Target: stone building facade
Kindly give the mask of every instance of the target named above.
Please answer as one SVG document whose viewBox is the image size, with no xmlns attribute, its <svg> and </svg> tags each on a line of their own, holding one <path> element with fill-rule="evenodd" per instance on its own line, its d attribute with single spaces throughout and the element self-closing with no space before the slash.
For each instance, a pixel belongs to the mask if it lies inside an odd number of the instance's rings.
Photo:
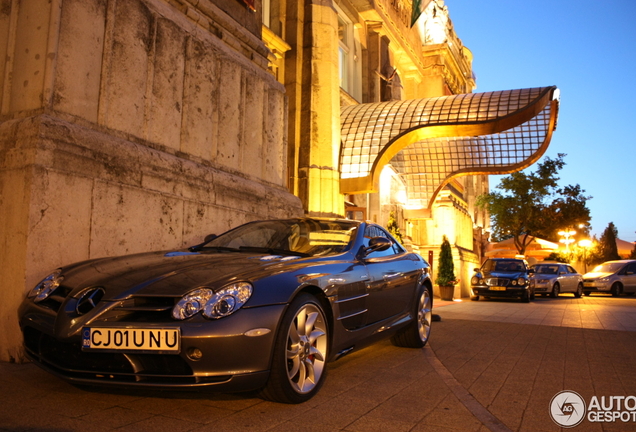
<svg viewBox="0 0 636 432">
<path fill-rule="evenodd" d="M 287 100 L 284 87 L 268 69 L 268 51 L 261 37 L 261 18 L 242 1 L 92 0 L 6 0 L 0 10 L 0 70 L 0 264 L 2 283 L 0 287 L 0 361 L 21 360 L 21 337 L 15 312 L 25 292 L 58 265 L 86 259 L 185 246 L 199 242 L 205 234 L 221 232 L 249 220 L 303 215 L 301 201 L 287 190 Z"/>
<path fill-rule="evenodd" d="M 489 216 L 475 206 L 476 196 L 488 191 L 488 173 L 507 173 L 527 167 L 544 152 L 556 122 L 555 87 L 493 95 L 492 99 L 515 102 L 494 111 L 504 113 L 505 119 L 465 111 L 462 103 L 475 88 L 471 54 L 454 32 L 448 9 L 442 0 L 421 1 L 427 7 L 413 25 L 412 0 L 5 0 L 0 9 L 0 116 L 0 296 L 0 361 L 22 361 L 21 337 L 15 312 L 25 292 L 58 265 L 86 259 L 185 246 L 250 220 L 304 215 L 363 218 L 385 225 L 394 214 L 409 246 L 435 266 L 443 235 L 450 239 L 460 284 L 454 295 L 468 296 L 468 279 L 480 262 Z M 412 180 L 428 171 L 407 172 L 405 168 L 425 158 L 405 150 L 435 144 L 439 156 L 451 160 L 445 149 L 471 148 L 473 137 L 512 130 L 513 136 L 526 136 L 514 128 L 539 114 L 544 121 L 541 141 L 510 166 L 473 169 L 465 165 L 431 183 Z M 471 124 L 430 124 L 421 116 L 410 129 L 401 131 L 395 125 L 385 129 L 362 131 L 364 121 L 346 122 L 344 113 L 363 107 L 379 107 L 374 121 L 396 117 L 390 108 L 405 103 L 425 109 L 438 99 L 453 109 L 453 115 L 478 116 Z M 357 178 L 353 171 L 363 166 L 371 167 Z M 356 136 L 377 136 L 362 143 L 356 143 Z M 471 156 L 463 153 L 462 163 L 471 163 Z M 489 135 L 488 143 L 506 139 Z M 429 141 L 439 135 L 449 141 Z M 490 103 L 490 96 L 473 99 Z"/>
</svg>

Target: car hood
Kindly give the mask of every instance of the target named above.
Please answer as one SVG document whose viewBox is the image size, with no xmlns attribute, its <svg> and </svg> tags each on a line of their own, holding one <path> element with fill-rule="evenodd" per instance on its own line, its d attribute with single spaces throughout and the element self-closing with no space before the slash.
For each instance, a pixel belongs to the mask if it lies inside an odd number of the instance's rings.
<svg viewBox="0 0 636 432">
<path fill-rule="evenodd" d="M 205 252 L 172 251 L 168 252 L 157 252 L 91 260 L 62 268 L 63 284 L 76 292 L 86 287 L 99 286 L 104 287 L 106 299 L 121 299 L 133 294 L 140 295 L 172 296 L 181 295 L 201 286 L 217 288 L 233 281 L 248 280 L 253 281 L 275 273 L 290 271 L 308 265 L 308 260 L 316 260 L 316 258 L 302 258 L 295 256 L 288 256 L 223 252 Z"/>
<path fill-rule="evenodd" d="M 615 273 L 605 272 L 589 272 L 591 273 L 586 273 L 583 277 L 587 279 L 596 279 L 610 276 L 614 274 Z"/>
<path fill-rule="evenodd" d="M 554 279 L 558 277 L 560 275 L 556 274 L 550 274 L 538 273 L 534 273 L 530 275 L 532 278 L 539 279 Z"/>
</svg>

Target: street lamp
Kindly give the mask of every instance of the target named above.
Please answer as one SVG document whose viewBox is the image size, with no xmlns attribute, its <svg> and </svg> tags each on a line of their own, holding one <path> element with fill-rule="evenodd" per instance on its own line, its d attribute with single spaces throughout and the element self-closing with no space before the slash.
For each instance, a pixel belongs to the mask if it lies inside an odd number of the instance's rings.
<svg viewBox="0 0 636 432">
<path fill-rule="evenodd" d="M 565 244 L 565 248 L 568 253 L 569 251 L 569 245 L 575 241 L 572 237 L 576 234 L 576 231 L 572 230 L 569 230 L 565 231 L 559 231 L 558 234 L 559 236 L 564 237 L 558 241 Z"/>
<path fill-rule="evenodd" d="M 588 248 L 592 245 L 592 241 L 588 239 L 583 239 L 578 242 L 579 246 L 583 248 L 583 255 L 584 269 L 584 273 L 587 273 L 587 269 L 586 254 L 587 248 Z"/>
</svg>

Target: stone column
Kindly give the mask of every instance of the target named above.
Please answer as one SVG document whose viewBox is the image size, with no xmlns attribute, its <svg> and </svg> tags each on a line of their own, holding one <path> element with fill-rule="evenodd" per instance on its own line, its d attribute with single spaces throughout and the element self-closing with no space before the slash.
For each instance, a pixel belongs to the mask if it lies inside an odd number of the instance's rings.
<svg viewBox="0 0 636 432">
<path fill-rule="evenodd" d="M 305 210 L 309 215 L 340 216 L 344 215 L 344 197 L 340 193 L 338 163 L 340 144 L 340 122 L 338 56 L 337 15 L 331 0 L 305 0 L 305 30 L 303 43 L 302 94 L 299 135 L 298 194 L 302 201 Z"/>
</svg>

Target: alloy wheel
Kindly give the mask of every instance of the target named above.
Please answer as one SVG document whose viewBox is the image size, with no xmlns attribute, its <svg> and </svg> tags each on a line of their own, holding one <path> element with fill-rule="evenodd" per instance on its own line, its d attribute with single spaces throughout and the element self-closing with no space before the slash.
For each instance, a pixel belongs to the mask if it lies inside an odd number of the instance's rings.
<svg viewBox="0 0 636 432">
<path fill-rule="evenodd" d="M 307 303 L 299 309 L 291 323 L 288 331 L 286 356 L 287 360 L 287 374 L 289 381 L 296 392 L 303 394 L 312 391 L 320 380 L 324 370 L 327 354 L 327 324 L 322 310 L 312 303 Z"/>
<path fill-rule="evenodd" d="M 432 313 L 432 304 L 430 294 L 428 289 L 423 289 L 422 293 L 419 300 L 418 315 L 417 320 L 420 337 L 423 342 L 427 341 L 429 337 L 431 329 Z"/>
</svg>

